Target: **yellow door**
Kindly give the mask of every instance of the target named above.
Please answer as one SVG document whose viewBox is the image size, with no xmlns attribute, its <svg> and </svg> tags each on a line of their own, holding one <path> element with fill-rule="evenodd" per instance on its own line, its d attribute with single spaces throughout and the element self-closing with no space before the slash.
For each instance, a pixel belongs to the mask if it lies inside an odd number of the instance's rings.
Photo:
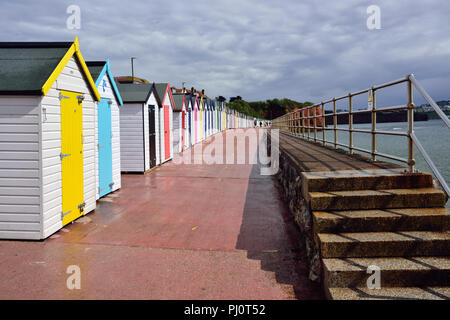
<svg viewBox="0 0 450 320">
<path fill-rule="evenodd" d="M 83 181 L 83 135 L 82 106 L 81 94 L 72 92 L 61 91 L 60 95 L 61 107 L 61 154 L 60 154 L 62 170 L 62 222 L 63 226 L 83 215 L 84 208 Z"/>
</svg>

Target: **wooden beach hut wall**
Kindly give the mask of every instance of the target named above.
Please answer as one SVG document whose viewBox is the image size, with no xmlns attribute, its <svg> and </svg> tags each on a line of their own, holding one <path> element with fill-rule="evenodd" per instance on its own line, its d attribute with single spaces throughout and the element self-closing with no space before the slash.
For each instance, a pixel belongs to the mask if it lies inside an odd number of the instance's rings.
<svg viewBox="0 0 450 320">
<path fill-rule="evenodd" d="M 207 137 L 211 136 L 211 110 L 212 112 L 210 101 L 211 103 L 211 99 L 207 97 L 205 102 L 207 107 L 207 118 L 206 133 Z"/>
<path fill-rule="evenodd" d="M 217 123 L 218 123 L 216 107 L 216 102 L 213 98 L 211 101 L 212 111 L 212 134 L 218 133 L 217 132 Z"/>
<path fill-rule="evenodd" d="M 185 144 L 185 128 L 186 108 L 185 93 L 173 93 L 174 106 L 173 115 L 173 151 L 175 154 L 183 151 Z"/>
<path fill-rule="evenodd" d="M 101 98 L 97 105 L 96 140 L 96 153 L 97 161 L 96 180 L 97 190 L 96 197 L 97 199 L 114 191 L 121 187 L 120 147 L 120 114 L 119 109 L 123 104 L 122 100 L 110 68 L 110 63 L 108 59 L 107 61 L 86 61 L 87 65 Z"/>
<path fill-rule="evenodd" d="M 191 143 L 191 128 L 192 108 L 191 95 L 189 94 L 185 94 L 185 110 L 186 108 L 185 117 L 185 131 L 184 136 L 185 134 L 184 145 L 184 150 L 188 149 L 190 147 Z"/>
<path fill-rule="evenodd" d="M 215 116 L 215 109 L 214 100 L 212 99 L 210 99 L 210 110 L 211 108 L 210 115 L 211 122 L 210 131 L 210 135 L 213 135 L 215 132 L 215 125 L 216 121 Z"/>
<path fill-rule="evenodd" d="M 208 138 L 209 136 L 210 116 L 210 113 L 209 98 L 205 97 L 204 102 L 204 111 L 205 109 L 204 117 L 205 121 L 204 122 L 204 132 L 205 138 Z"/>
<path fill-rule="evenodd" d="M 220 121 L 219 116 L 219 112 L 218 107 L 219 109 L 219 104 L 218 100 L 215 100 L 213 101 L 214 105 L 214 124 L 215 122 L 214 129 L 214 133 L 218 133 L 219 131 L 219 125 Z"/>
<path fill-rule="evenodd" d="M 193 114 L 192 121 L 192 145 L 196 144 L 199 140 L 199 103 L 198 96 L 194 93 L 191 99 L 192 101 Z"/>
<path fill-rule="evenodd" d="M 202 96 L 200 97 L 199 98 L 199 106 L 198 104 L 199 110 L 199 129 L 198 127 L 199 133 L 199 142 L 203 140 L 204 138 L 204 97 Z"/>
<path fill-rule="evenodd" d="M 95 160 L 95 114 L 96 102 L 101 99 L 80 51 L 78 39 L 73 42 L 60 42 L 0 43 L 0 238 L 32 240 L 44 239 L 74 220 L 94 210 L 96 206 Z"/>
<path fill-rule="evenodd" d="M 226 108 L 224 103 L 222 103 L 222 110 L 221 114 L 222 120 L 221 126 L 222 124 L 221 130 L 224 131 L 226 130 Z"/>
<path fill-rule="evenodd" d="M 123 100 L 123 105 L 120 109 L 120 138 L 121 160 L 121 172 L 133 172 L 144 173 L 155 166 L 161 163 L 160 155 L 159 114 L 159 109 L 154 84 L 142 83 L 143 84 L 125 83 L 116 84 Z"/>
<path fill-rule="evenodd" d="M 213 135 L 214 127 L 214 111 L 213 100 L 211 99 L 209 99 L 209 132 L 209 136 Z"/>
<path fill-rule="evenodd" d="M 158 104 L 160 109 L 160 142 L 161 140 L 160 149 L 160 153 L 161 163 L 168 161 L 173 158 L 173 111 L 174 105 L 172 93 L 169 83 L 155 83 L 155 87 L 157 95 Z"/>
</svg>

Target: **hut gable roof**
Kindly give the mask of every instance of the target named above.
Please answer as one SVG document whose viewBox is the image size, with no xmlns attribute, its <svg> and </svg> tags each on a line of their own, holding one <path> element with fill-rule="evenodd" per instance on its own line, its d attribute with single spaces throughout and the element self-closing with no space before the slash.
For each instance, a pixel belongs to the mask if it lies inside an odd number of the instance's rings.
<svg viewBox="0 0 450 320">
<path fill-rule="evenodd" d="M 171 104 L 172 108 L 174 108 L 174 103 L 172 94 L 169 83 L 154 83 L 156 94 L 157 92 L 158 100 L 159 104 L 160 102 L 160 107 L 164 106 L 163 105 L 166 94 L 168 94 Z"/>
<path fill-rule="evenodd" d="M 75 55 L 77 58 L 88 85 L 92 92 L 94 99 L 99 101 L 100 97 L 93 80 L 79 49 L 78 37 L 72 42 L 0 42 L 0 94 L 21 95 L 46 95 L 70 59 Z"/>
<path fill-rule="evenodd" d="M 171 95 L 173 95 L 174 107 L 174 111 L 179 112 L 183 111 L 183 106 L 185 102 L 185 94 L 183 93 L 175 93 Z"/>
<path fill-rule="evenodd" d="M 124 103 L 143 103 L 147 102 L 151 94 L 154 89 L 154 84 L 149 84 L 141 83 L 143 84 L 123 83 L 118 83 L 117 86 L 121 96 Z"/>
<path fill-rule="evenodd" d="M 114 93 L 118 102 L 122 107 L 123 101 L 111 71 L 110 68 L 110 64 L 109 60 L 105 61 L 91 61 L 85 62 L 90 72 L 92 77 L 95 82 L 96 87 L 98 87 L 101 81 L 105 74 L 107 75 L 112 87 Z"/>
</svg>

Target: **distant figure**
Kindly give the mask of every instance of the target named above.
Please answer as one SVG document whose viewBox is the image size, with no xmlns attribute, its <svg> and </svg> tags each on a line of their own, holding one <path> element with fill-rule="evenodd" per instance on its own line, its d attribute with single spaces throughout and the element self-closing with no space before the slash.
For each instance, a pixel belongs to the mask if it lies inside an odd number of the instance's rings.
<svg viewBox="0 0 450 320">
<path fill-rule="evenodd" d="M 254 126 L 257 127 L 257 120 L 255 118 L 254 122 Z"/>
<path fill-rule="evenodd" d="M 262 121 L 260 121 L 260 127 L 262 127 Z"/>
</svg>

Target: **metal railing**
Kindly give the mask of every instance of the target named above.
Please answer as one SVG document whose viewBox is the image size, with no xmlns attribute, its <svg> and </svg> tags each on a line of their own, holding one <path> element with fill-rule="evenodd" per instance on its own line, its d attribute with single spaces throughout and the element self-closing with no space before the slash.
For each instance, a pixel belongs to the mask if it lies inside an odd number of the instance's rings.
<svg viewBox="0 0 450 320">
<path fill-rule="evenodd" d="M 414 156 L 414 144 L 421 153 L 448 196 L 450 197 L 450 189 L 445 180 L 421 144 L 414 132 L 414 87 L 419 92 L 435 111 L 443 122 L 450 128 L 450 120 L 418 82 L 412 73 L 404 78 L 376 86 L 340 97 L 332 99 L 288 113 L 272 121 L 272 127 L 288 134 L 324 145 L 331 144 L 336 148 L 341 147 L 348 148 L 351 155 L 355 151 L 370 154 L 372 160 L 376 161 L 378 156 L 407 164 L 410 172 L 414 172 L 415 161 Z M 377 108 L 376 101 L 376 94 L 379 90 L 406 82 L 407 88 L 407 101 L 405 105 Z M 377 135 L 407 136 L 408 142 L 408 155 L 407 159 L 377 151 Z M 377 112 L 394 111 L 407 110 L 407 132 L 377 130 Z M 371 130 L 357 129 L 353 128 L 353 115 L 362 113 L 371 113 Z M 354 146 L 354 132 L 371 134 L 371 150 Z M 364 94 L 369 94 L 370 109 L 362 110 L 354 110 L 353 98 Z M 337 101 L 348 100 L 348 112 L 337 112 Z M 344 116 L 348 116 L 348 128 L 338 127 L 338 116 Z M 348 132 L 348 144 L 338 142 L 338 131 Z M 326 117 L 333 117 L 332 127 L 326 127 Z M 325 113 L 325 107 L 332 102 L 333 112 Z M 326 131 L 333 131 L 333 138 L 330 142 L 326 136 Z M 322 138 L 319 137 L 319 131 L 322 131 Z"/>
</svg>

